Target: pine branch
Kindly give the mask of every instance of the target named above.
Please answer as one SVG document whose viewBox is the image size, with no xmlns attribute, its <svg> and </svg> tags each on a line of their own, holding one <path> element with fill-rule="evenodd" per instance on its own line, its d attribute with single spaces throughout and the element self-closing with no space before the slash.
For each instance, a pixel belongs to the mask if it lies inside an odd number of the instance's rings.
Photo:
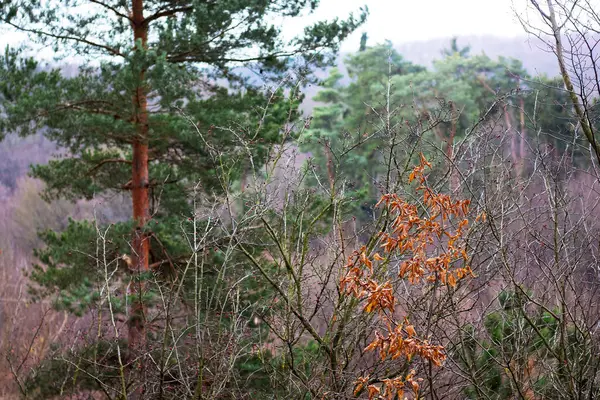
<svg viewBox="0 0 600 400">
<path fill-rule="evenodd" d="M 66 109 L 71 109 L 79 111 L 83 111 L 92 113 L 96 114 L 107 115 L 112 117 L 116 120 L 122 120 L 123 117 L 117 113 L 112 111 L 100 108 L 91 108 L 83 107 L 82 105 L 98 103 L 106 103 L 108 102 L 89 100 L 73 103 L 69 103 L 59 104 L 53 111 L 58 111 Z"/>
<path fill-rule="evenodd" d="M 120 159 L 105 159 L 100 162 L 89 170 L 87 171 L 86 175 L 90 175 L 92 174 L 104 165 L 106 164 L 113 163 L 121 163 L 132 164 L 132 160 Z"/>
<path fill-rule="evenodd" d="M 178 13 L 186 13 L 192 11 L 194 7 L 192 6 L 188 6 L 186 7 L 182 7 L 169 10 L 160 11 L 154 14 L 149 16 L 144 19 L 143 24 L 147 25 L 151 22 L 158 19 L 165 17 L 172 16 Z"/>
<path fill-rule="evenodd" d="M 74 41 L 86 44 L 90 46 L 105 50 L 110 54 L 115 56 L 126 57 L 119 50 L 109 46 L 91 41 L 86 39 L 72 36 L 62 35 L 55 34 L 39 30 L 28 28 L 23 27 L 13 23 L 5 19 L 0 19 L 1 21 L 14 28 L 22 32 L 31 33 L 42 36 L 50 37 L 55 39 L 66 40 Z"/>
<path fill-rule="evenodd" d="M 109 5 L 101 1 L 97 0 L 88 0 L 92 3 L 94 3 L 99 5 L 111 11 L 116 15 L 122 18 L 126 18 L 130 21 L 133 21 L 132 20 L 129 16 L 118 11 L 116 8 Z"/>
<path fill-rule="evenodd" d="M 174 63 L 183 62 L 194 62 L 217 63 L 238 62 L 242 62 L 263 61 L 268 59 L 294 56 L 307 49 L 305 49 L 289 52 L 284 52 L 274 53 L 266 55 L 254 57 L 240 58 L 226 58 L 214 59 L 206 57 L 202 57 L 202 54 L 197 54 L 196 52 L 190 51 L 167 57 L 167 60 Z"/>
</svg>

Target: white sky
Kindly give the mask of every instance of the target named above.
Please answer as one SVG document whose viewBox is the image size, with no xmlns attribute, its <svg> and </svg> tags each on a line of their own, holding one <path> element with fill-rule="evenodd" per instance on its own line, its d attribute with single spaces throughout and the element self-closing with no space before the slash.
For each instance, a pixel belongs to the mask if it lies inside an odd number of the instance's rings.
<svg viewBox="0 0 600 400">
<path fill-rule="evenodd" d="M 320 18 L 342 17 L 366 4 L 370 12 L 367 22 L 344 43 L 342 50 L 356 50 L 361 33 L 365 30 L 369 35 L 369 42 L 373 44 L 389 39 L 395 44 L 456 36 L 475 35 L 489 35 L 505 37 L 524 36 L 523 28 L 516 19 L 513 8 L 522 10 L 530 0 L 321 0 L 321 6 L 314 18 L 316 20 Z M 295 21 L 289 25 L 299 30 L 300 22 Z"/>
<path fill-rule="evenodd" d="M 369 33 L 369 44 L 380 43 L 387 39 L 396 44 L 439 38 L 447 38 L 453 36 L 476 35 L 489 35 L 507 37 L 524 35 L 524 31 L 514 16 L 513 7 L 522 9 L 530 0 L 321 0 L 321 5 L 315 14 L 307 17 L 286 20 L 284 26 L 284 33 L 290 37 L 301 32 L 306 24 L 323 18 L 328 19 L 336 17 L 344 18 L 350 11 L 358 11 L 361 6 L 367 5 L 370 13 L 367 23 L 351 36 L 342 46 L 342 51 L 350 51 L 357 48 L 361 33 L 365 31 Z M 0 49 L 9 43 L 13 45 L 24 39 L 23 35 L 4 31 L 0 36 Z"/>
</svg>

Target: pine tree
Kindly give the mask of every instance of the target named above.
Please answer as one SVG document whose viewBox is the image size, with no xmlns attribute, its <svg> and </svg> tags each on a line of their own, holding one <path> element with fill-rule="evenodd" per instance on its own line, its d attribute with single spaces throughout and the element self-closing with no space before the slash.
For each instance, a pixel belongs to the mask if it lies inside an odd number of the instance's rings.
<svg viewBox="0 0 600 400">
<path fill-rule="evenodd" d="M 220 193 L 241 175 L 241 140 L 248 144 L 257 159 L 264 159 L 271 145 L 282 140 L 280 126 L 300 102 L 296 96 L 285 98 L 284 91 L 263 91 L 260 85 L 282 79 L 283 73 L 294 63 L 308 69 L 326 65 L 331 59 L 325 50 L 337 51 L 340 42 L 365 20 L 366 12 L 308 26 L 301 36 L 285 43 L 280 27 L 273 24 L 277 19 L 299 17 L 314 10 L 320 2 L 288 0 L 209 1 L 199 0 L 70 0 L 59 1 L 0 1 L 1 20 L 11 28 L 28 33 L 31 40 L 41 46 L 50 46 L 63 62 L 74 56 L 82 64 L 76 77 L 64 77 L 58 69 L 44 67 L 36 60 L 23 57 L 20 52 L 7 49 L 0 66 L 0 90 L 5 119 L 0 124 L 1 135 L 12 131 L 24 136 L 44 129 L 45 135 L 66 150 L 66 156 L 32 168 L 31 175 L 46 182 L 45 198 L 87 199 L 122 192 L 132 195 L 132 212 L 130 221 L 112 221 L 106 252 L 109 257 L 125 256 L 132 274 L 134 291 L 129 320 L 129 346 L 132 351 L 145 343 L 144 301 L 148 295 L 143 281 L 158 268 L 180 269 L 191 256 L 181 232 L 181 218 L 190 214 L 190 196 L 197 183 L 205 195 Z M 64 232 L 44 232 L 45 247 L 36 253 L 42 263 L 31 276 L 38 285 L 37 295 L 58 294 L 64 307 L 80 312 L 94 302 L 97 277 L 95 262 L 85 255 L 94 253 L 96 230 L 92 221 L 72 221 Z M 251 80 L 235 67 L 250 64 L 263 78 Z"/>
<path fill-rule="evenodd" d="M 461 48 L 458 45 L 458 38 L 454 36 L 451 40 L 450 47 L 446 48 L 441 51 L 441 54 L 445 57 L 451 56 L 456 54 L 460 56 L 461 57 L 466 57 L 469 55 L 471 48 L 470 46 L 466 46 Z"/>
<path fill-rule="evenodd" d="M 522 78 L 526 80 L 527 74 L 519 60 L 500 58 L 493 60 L 484 54 L 475 56 L 469 55 L 468 48 L 458 49 L 454 41 L 450 49 L 442 59 L 433 61 L 433 68 L 411 76 L 401 76 L 394 79 L 395 95 L 395 102 L 410 103 L 421 113 L 435 118 L 439 123 L 432 127 L 436 142 L 445 155 L 441 157 L 448 169 L 456 171 L 454 167 L 454 146 L 477 122 L 487 110 L 494 105 L 496 110 L 500 110 L 504 118 L 505 130 L 510 137 L 511 153 L 514 163 L 520 163 L 524 145 L 518 133 L 522 128 L 517 122 L 518 100 L 522 98 L 522 93 L 517 93 Z M 459 186 L 458 178 L 455 174 L 451 179 L 451 185 L 453 189 Z M 409 120 L 415 116 L 405 115 Z"/>
<path fill-rule="evenodd" d="M 302 150 L 311 153 L 313 165 L 317 166 L 323 181 L 328 183 L 328 187 L 333 186 L 335 176 L 338 191 L 343 187 L 350 200 L 348 213 L 361 219 L 371 217 L 371 210 L 382 191 L 380 183 L 385 166 L 384 157 L 379 149 L 389 144 L 391 133 L 382 129 L 379 117 L 385 113 L 388 79 L 412 74 L 425 69 L 406 60 L 394 50 L 390 42 L 370 47 L 366 45 L 366 35 L 362 36 L 360 50 L 346 57 L 344 63 L 349 75 L 349 83 L 343 84 L 343 76 L 338 69 L 332 69 L 329 76 L 322 84 L 323 88 L 313 100 L 323 104 L 315 107 L 310 129 L 304 132 L 300 140 Z"/>
</svg>

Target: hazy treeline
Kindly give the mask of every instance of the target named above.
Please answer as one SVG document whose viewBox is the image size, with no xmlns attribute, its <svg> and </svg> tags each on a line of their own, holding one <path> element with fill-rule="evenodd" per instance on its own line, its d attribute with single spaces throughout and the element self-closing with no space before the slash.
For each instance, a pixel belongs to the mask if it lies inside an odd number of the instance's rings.
<svg viewBox="0 0 600 400">
<path fill-rule="evenodd" d="M 31 46 L 53 46 L 59 60 L 82 59 L 78 72 L 67 74 L 42 64 L 22 49 L 8 49 L 0 59 L 0 153 L 0 220 L 0 398 L 305 399 L 383 398 L 563 399 L 596 398 L 600 393 L 598 202 L 599 168 L 596 31 L 599 19 L 594 6 L 573 1 L 530 2 L 529 19 L 519 15 L 527 32 L 553 51 L 558 77 L 532 74 L 519 59 L 476 53 L 460 40 L 452 39 L 429 66 L 412 62 L 389 43 L 371 43 L 367 32 L 335 68 L 340 43 L 361 27 L 369 12 L 365 9 L 339 19 L 316 22 L 294 39 L 285 41 L 273 18 L 299 18 L 319 5 L 312 1 L 266 1 L 81 0 L 65 2 L 0 1 L 1 22 L 11 29 L 28 33 Z M 318 92 L 308 100 L 303 92 L 318 84 Z"/>
</svg>

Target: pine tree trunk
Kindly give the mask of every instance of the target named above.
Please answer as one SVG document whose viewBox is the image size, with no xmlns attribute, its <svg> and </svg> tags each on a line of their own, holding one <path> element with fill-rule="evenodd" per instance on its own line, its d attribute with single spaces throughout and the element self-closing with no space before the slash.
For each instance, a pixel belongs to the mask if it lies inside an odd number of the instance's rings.
<svg viewBox="0 0 600 400">
<path fill-rule="evenodd" d="M 133 141 L 132 178 L 132 198 L 133 218 L 135 222 L 135 230 L 132 240 L 132 258 L 135 275 L 130 312 L 129 327 L 129 346 L 131 355 L 135 356 L 136 351 L 143 345 L 145 336 L 145 311 L 142 299 L 144 287 L 140 274 L 149 271 L 149 239 L 144 230 L 150 215 L 149 210 L 148 131 L 147 90 L 144 86 L 144 71 L 142 70 L 139 77 L 139 84 L 133 96 L 133 100 L 135 112 L 134 120 L 136 132 L 136 136 Z M 143 15 L 143 0 L 132 0 L 132 25 L 134 33 L 134 40 L 136 47 L 141 46 L 141 50 L 147 47 L 148 28 Z"/>
</svg>

